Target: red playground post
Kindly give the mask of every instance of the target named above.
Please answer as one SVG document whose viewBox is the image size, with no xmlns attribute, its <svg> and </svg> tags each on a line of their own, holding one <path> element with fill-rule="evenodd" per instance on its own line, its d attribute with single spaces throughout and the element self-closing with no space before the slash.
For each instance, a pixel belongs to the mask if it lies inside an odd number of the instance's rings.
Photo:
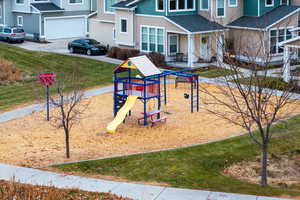
<svg viewBox="0 0 300 200">
<path fill-rule="evenodd" d="M 56 74 L 52 73 L 42 73 L 44 74 L 39 74 L 38 77 L 41 83 L 45 88 L 46 92 L 46 101 L 47 113 L 46 118 L 48 122 L 50 120 L 49 111 L 50 113 L 49 106 L 49 86 L 53 85 L 55 82 Z"/>
</svg>

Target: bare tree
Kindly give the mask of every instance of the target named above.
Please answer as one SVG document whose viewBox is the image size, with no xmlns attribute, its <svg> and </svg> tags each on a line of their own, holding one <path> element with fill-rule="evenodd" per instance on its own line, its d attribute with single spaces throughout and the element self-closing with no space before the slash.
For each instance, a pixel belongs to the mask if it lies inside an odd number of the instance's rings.
<svg viewBox="0 0 300 200">
<path fill-rule="evenodd" d="M 272 74 L 266 70 L 258 70 L 261 69 L 268 69 L 271 65 L 271 54 L 268 47 L 268 39 L 264 32 L 258 33 L 255 37 L 246 31 L 239 33 L 239 38 L 235 36 L 233 45 L 234 56 L 226 52 L 224 44 L 224 59 L 218 59 L 218 63 L 219 67 L 231 70 L 232 74 L 221 79 L 224 85 L 219 85 L 213 90 L 206 85 L 200 89 L 204 94 L 204 107 L 208 112 L 228 121 L 245 129 L 251 138 L 261 148 L 261 185 L 266 187 L 268 183 L 267 179 L 268 175 L 267 170 L 269 145 L 272 138 L 271 126 L 276 122 L 289 116 L 292 114 L 286 110 L 287 106 L 295 102 L 292 92 L 298 87 L 292 81 L 288 83 L 281 81 L 280 74 L 284 69 L 282 68 L 277 74 Z M 238 56 L 242 56 L 248 62 L 243 62 L 238 59 Z M 218 41 L 221 45 L 223 45 L 223 42 Z M 256 62 L 261 59 L 261 63 Z M 271 76 L 279 76 L 277 77 L 269 77 Z"/>
<path fill-rule="evenodd" d="M 57 85 L 57 92 L 58 98 L 50 98 L 52 103 L 58 110 L 56 114 L 52 118 L 52 123 L 55 127 L 59 128 L 63 128 L 65 135 L 66 158 L 70 158 L 70 137 L 71 131 L 74 125 L 79 122 L 84 111 L 87 107 L 87 103 L 82 103 L 84 95 L 81 89 L 77 79 L 76 79 L 74 74 L 69 80 L 65 79 L 62 81 L 58 81 L 56 85 Z"/>
</svg>

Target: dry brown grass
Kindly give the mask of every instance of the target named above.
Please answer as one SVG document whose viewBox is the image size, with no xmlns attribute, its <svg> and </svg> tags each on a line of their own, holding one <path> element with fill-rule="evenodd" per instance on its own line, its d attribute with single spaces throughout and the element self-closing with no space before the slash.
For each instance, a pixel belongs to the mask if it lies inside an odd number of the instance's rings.
<svg viewBox="0 0 300 200">
<path fill-rule="evenodd" d="M 128 198 L 124 198 L 114 195 L 106 193 L 102 193 L 86 192 L 75 189 L 58 189 L 53 187 L 37 186 L 28 185 L 24 184 L 20 184 L 13 181 L 9 182 L 5 181 L 0 181 L 0 199 L 3 200 L 131 200 Z"/>
<path fill-rule="evenodd" d="M 270 158 L 268 166 L 269 184 L 275 186 L 279 186 L 284 188 L 299 189 L 300 185 L 300 155 L 296 155 L 292 156 L 288 155 L 283 156 L 274 158 Z M 257 158 L 256 161 L 241 162 L 226 168 L 224 171 L 225 175 L 240 179 L 246 180 L 252 182 L 259 184 L 260 180 L 260 158 Z"/>
<path fill-rule="evenodd" d="M 79 125 L 75 126 L 71 134 L 70 142 L 71 146 L 71 159 L 65 160 L 64 137 L 63 130 L 57 130 L 46 121 L 44 119 L 46 113 L 37 113 L 15 120 L 0 124 L 0 133 L 2 137 L 0 141 L 0 162 L 32 167 L 41 167 L 65 161 L 73 161 L 104 157 L 152 151 L 170 148 L 182 147 L 225 138 L 241 134 L 244 130 L 238 126 L 233 125 L 208 113 L 202 107 L 198 113 L 190 113 L 190 99 L 184 99 L 183 94 L 189 91 L 188 87 L 181 84 L 178 89 L 174 89 L 174 85 L 172 83 L 168 88 L 169 103 L 167 108 L 162 108 L 172 114 L 164 114 L 167 118 L 167 123 L 163 124 L 158 124 L 153 127 L 145 127 L 137 124 L 137 119 L 141 117 L 142 107 L 142 103 L 138 101 L 132 112 L 132 116 L 123 124 L 117 129 L 117 133 L 112 135 L 106 133 L 106 126 L 112 119 L 112 93 L 90 98 L 90 102 L 89 107 Z M 205 84 L 201 85 L 215 91 L 216 87 L 214 85 Z M 294 105 L 287 110 L 297 111 Z M 200 94 L 201 98 L 205 98 L 204 94 Z"/>
<path fill-rule="evenodd" d="M 7 82 L 11 82 L 20 81 L 22 79 L 22 75 L 20 70 L 16 68 L 14 64 L 11 62 L 4 59 L 0 59 L 0 84 L 7 83 Z"/>
</svg>

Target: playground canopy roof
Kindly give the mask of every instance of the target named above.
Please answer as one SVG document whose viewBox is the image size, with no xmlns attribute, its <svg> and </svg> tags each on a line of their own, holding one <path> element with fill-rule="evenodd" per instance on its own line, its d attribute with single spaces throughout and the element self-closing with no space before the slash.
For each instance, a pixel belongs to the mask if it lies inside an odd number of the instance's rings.
<svg viewBox="0 0 300 200">
<path fill-rule="evenodd" d="M 116 73 L 124 71 L 126 69 L 136 69 L 145 77 L 156 75 L 158 75 L 162 73 L 151 61 L 148 57 L 144 55 L 144 56 L 133 57 L 128 59 L 120 65 L 114 70 L 114 73 Z"/>
</svg>

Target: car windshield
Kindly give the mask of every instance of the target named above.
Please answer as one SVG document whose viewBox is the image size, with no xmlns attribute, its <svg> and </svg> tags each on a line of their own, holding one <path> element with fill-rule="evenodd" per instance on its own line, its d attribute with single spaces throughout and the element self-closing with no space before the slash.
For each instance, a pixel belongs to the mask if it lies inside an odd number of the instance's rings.
<svg viewBox="0 0 300 200">
<path fill-rule="evenodd" d="M 95 40 L 91 39 L 87 40 L 84 41 L 90 45 L 94 45 L 99 44 L 99 42 Z"/>
<path fill-rule="evenodd" d="M 22 29 L 15 29 L 14 28 L 13 33 L 23 33 L 25 31 Z"/>
</svg>

